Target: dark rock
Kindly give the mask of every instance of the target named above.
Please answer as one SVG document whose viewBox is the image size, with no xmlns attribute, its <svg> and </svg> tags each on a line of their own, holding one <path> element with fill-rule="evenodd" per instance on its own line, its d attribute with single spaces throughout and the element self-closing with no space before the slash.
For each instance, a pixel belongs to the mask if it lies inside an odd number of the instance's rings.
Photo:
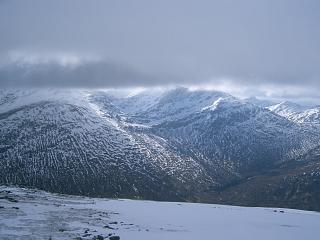
<svg viewBox="0 0 320 240">
<path fill-rule="evenodd" d="M 118 236 L 113 236 L 109 237 L 109 240 L 120 240 L 120 237 Z"/>
<path fill-rule="evenodd" d="M 94 236 L 93 240 L 104 240 L 104 237 L 100 235 L 96 235 L 98 236 Z"/>
<path fill-rule="evenodd" d="M 9 201 L 12 202 L 16 203 L 19 202 L 15 199 L 11 197 L 7 196 L 0 196 L 0 199 L 4 199 Z"/>
<path fill-rule="evenodd" d="M 105 226 L 104 227 L 104 228 L 111 229 L 113 230 L 114 228 L 107 225 Z"/>
</svg>

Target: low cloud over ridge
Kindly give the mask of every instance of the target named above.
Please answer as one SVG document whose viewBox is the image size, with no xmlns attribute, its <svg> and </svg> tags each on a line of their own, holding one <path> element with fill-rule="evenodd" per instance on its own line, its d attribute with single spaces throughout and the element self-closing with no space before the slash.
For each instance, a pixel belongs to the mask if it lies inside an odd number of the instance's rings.
<svg viewBox="0 0 320 240">
<path fill-rule="evenodd" d="M 320 90 L 320 45 L 320 29 L 317 25 L 320 21 L 320 3 L 316 0 L 301 1 L 297 0 L 246 0 L 242 1 L 176 0 L 151 1 L 147 0 L 127 1 L 66 1 L 62 0 L 52 1 L 41 0 L 21 1 L 0 1 L 0 87 L 43 86 L 66 87 L 124 87 L 174 85 L 202 85 L 240 87 L 248 94 L 258 95 L 270 93 L 291 96 L 310 95 L 316 99 Z"/>
</svg>

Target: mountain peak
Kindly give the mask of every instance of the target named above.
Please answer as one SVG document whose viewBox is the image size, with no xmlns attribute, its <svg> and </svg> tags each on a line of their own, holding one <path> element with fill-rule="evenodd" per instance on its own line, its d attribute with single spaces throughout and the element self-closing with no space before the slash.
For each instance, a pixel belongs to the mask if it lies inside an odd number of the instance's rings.
<svg viewBox="0 0 320 240">
<path fill-rule="evenodd" d="M 280 103 L 269 107 L 267 108 L 270 110 L 277 113 L 279 112 L 296 113 L 301 112 L 306 109 L 306 108 L 296 103 L 289 101 L 284 101 Z"/>
</svg>

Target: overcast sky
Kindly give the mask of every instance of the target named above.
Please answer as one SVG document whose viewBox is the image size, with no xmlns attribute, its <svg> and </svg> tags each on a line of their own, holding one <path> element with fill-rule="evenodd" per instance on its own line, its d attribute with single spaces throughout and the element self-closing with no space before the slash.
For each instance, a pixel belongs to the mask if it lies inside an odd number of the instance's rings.
<svg viewBox="0 0 320 240">
<path fill-rule="evenodd" d="M 320 90 L 320 0 L 314 0 L 184 0 L 48 0 L 0 0 L 0 86 L 44 86 L 97 87 L 123 87 L 177 85 L 191 85 L 217 88 L 228 91 L 251 95 L 268 95 L 318 99 Z"/>
</svg>

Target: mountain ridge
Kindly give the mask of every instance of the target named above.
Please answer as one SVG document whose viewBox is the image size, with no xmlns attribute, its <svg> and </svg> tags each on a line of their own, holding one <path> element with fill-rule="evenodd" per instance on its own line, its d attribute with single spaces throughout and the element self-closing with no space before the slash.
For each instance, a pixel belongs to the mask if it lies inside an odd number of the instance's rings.
<svg viewBox="0 0 320 240">
<path fill-rule="evenodd" d="M 35 187 L 55 192 L 93 196 L 140 198 L 159 200 L 200 201 L 212 202 L 219 201 L 220 192 L 228 186 L 243 189 L 241 182 L 247 182 L 249 176 L 262 176 L 264 172 L 273 172 L 279 165 L 299 161 L 306 162 L 319 160 L 317 153 L 320 137 L 320 131 L 315 127 L 293 121 L 265 108 L 243 101 L 225 93 L 213 91 L 194 91 L 184 88 L 166 90 L 147 93 L 142 92 L 128 97 L 115 97 L 104 91 L 82 90 L 48 90 L 0 91 L 0 129 L 1 183 Z M 252 201 L 244 197 L 241 204 L 251 203 L 259 204 L 258 200 Z M 280 174 L 283 178 L 289 173 L 285 171 Z M 276 201 L 269 200 L 271 204 L 277 205 Z M 233 195 L 225 191 L 228 197 Z M 148 101 L 151 93 L 152 101 Z M 301 202 L 300 208 L 305 208 Z M 314 210 L 318 206 L 312 205 Z"/>
</svg>

